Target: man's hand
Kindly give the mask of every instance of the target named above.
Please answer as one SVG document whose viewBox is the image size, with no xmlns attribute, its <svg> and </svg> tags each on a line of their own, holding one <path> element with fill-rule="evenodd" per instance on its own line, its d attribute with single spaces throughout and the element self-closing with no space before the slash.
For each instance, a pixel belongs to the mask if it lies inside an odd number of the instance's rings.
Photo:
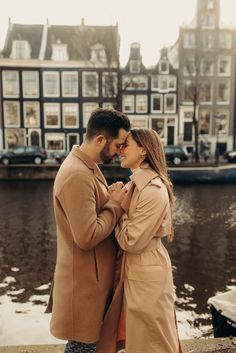
<svg viewBox="0 0 236 353">
<path fill-rule="evenodd" d="M 122 202 L 125 195 L 127 191 L 127 190 L 122 182 L 117 182 L 115 183 L 114 183 L 109 187 L 110 199 L 114 200 L 120 203 Z"/>
</svg>

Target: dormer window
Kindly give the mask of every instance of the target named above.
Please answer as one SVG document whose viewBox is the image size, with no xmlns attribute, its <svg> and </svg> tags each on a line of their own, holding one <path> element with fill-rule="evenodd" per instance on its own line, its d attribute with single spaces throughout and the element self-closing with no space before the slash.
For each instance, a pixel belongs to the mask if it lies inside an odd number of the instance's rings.
<svg viewBox="0 0 236 353">
<path fill-rule="evenodd" d="M 159 64 L 159 72 L 163 74 L 165 73 L 169 73 L 169 64 L 167 60 L 161 60 Z"/>
<path fill-rule="evenodd" d="M 129 69 L 130 67 L 130 73 L 139 73 L 141 69 L 141 64 L 140 60 L 130 60 Z"/>
<path fill-rule="evenodd" d="M 16 59 L 29 59 L 30 57 L 31 52 L 29 44 L 27 41 L 19 40 L 14 40 L 12 45 L 12 49 L 11 58 Z"/>
<path fill-rule="evenodd" d="M 61 44 L 60 40 L 58 40 L 56 44 L 53 44 L 52 56 L 51 59 L 55 61 L 67 61 L 69 59 L 68 54 L 67 48 L 67 44 Z"/>
<path fill-rule="evenodd" d="M 208 14 L 203 18 L 202 25 L 203 27 L 212 28 L 214 27 L 214 16 L 210 14 Z"/>
<path fill-rule="evenodd" d="M 91 61 L 96 62 L 100 62 L 105 64 L 107 61 L 107 59 L 105 50 L 104 46 L 98 43 L 92 47 L 91 50 Z"/>
</svg>

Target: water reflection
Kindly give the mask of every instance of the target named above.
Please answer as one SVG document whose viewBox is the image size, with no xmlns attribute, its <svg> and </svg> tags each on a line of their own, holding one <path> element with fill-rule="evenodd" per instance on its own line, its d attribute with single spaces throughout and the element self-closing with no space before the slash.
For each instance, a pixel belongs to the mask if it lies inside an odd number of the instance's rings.
<svg viewBox="0 0 236 353">
<path fill-rule="evenodd" d="M 16 329 L 21 321 L 22 330 L 32 330 L 27 343 L 49 343 L 48 320 L 43 313 L 48 296 L 55 260 L 56 245 L 55 228 L 52 205 L 52 182 L 0 182 L 0 228 L 1 232 L 0 243 L 0 323 L 0 344 L 26 343 L 26 339 Z M 172 260 L 176 290 L 177 314 L 181 338 L 199 337 L 212 335 L 210 314 L 207 304 L 208 298 L 216 294 L 236 286 L 236 270 L 235 266 L 236 250 L 236 197 L 234 185 L 219 186 L 215 185 L 176 186 L 176 200 L 174 211 L 175 239 L 173 243 L 166 244 Z"/>
</svg>

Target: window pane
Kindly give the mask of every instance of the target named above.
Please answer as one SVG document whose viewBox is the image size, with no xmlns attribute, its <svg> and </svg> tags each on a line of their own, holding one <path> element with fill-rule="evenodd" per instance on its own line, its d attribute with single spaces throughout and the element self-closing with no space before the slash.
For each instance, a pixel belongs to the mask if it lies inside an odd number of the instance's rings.
<svg viewBox="0 0 236 353">
<path fill-rule="evenodd" d="M 113 97 L 115 98 L 118 92 L 118 78 L 116 73 L 103 73 L 102 81 L 103 85 L 103 96 L 106 97 Z"/>
<path fill-rule="evenodd" d="M 23 95 L 25 98 L 38 97 L 39 97 L 39 73 L 36 71 L 23 71 L 22 75 L 23 79 Z"/>
<path fill-rule="evenodd" d="M 37 102 L 24 102 L 24 126 L 27 127 L 38 127 L 40 123 L 38 122 L 40 121 L 39 116 L 39 103 Z"/>
<path fill-rule="evenodd" d="M 162 112 L 162 95 L 152 95 L 152 111 L 155 112 Z"/>
<path fill-rule="evenodd" d="M 6 97 L 19 97 L 19 72 L 17 71 L 4 71 L 2 72 L 3 82 L 3 96 Z"/>
<path fill-rule="evenodd" d="M 127 113 L 131 113 L 134 112 L 134 96 L 130 95 L 123 95 L 123 111 Z"/>
<path fill-rule="evenodd" d="M 60 133 L 51 133 L 53 134 L 46 133 L 45 136 L 45 141 L 46 149 L 49 150 L 65 150 L 65 138 L 64 134 Z"/>
<path fill-rule="evenodd" d="M 45 127 L 60 127 L 60 105 L 56 103 L 45 103 L 44 106 L 44 119 Z"/>
<path fill-rule="evenodd" d="M 211 112 L 206 110 L 202 110 L 200 113 L 200 134 L 209 134 L 210 132 L 210 122 Z"/>
<path fill-rule="evenodd" d="M 6 129 L 5 132 L 6 145 L 7 149 L 11 149 L 16 147 L 25 145 L 25 129 Z"/>
<path fill-rule="evenodd" d="M 217 102 L 222 103 L 229 103 L 230 97 L 230 82 L 219 82 L 217 86 Z"/>
<path fill-rule="evenodd" d="M 45 72 L 43 73 L 44 81 L 44 86 L 43 88 L 45 97 L 59 97 L 59 73 L 57 72 Z"/>
<path fill-rule="evenodd" d="M 69 103 L 67 104 L 63 104 L 63 117 L 64 127 L 70 127 L 77 128 L 78 126 L 78 104 Z"/>
<path fill-rule="evenodd" d="M 136 98 L 136 112 L 145 113 L 147 112 L 147 96 L 143 95 L 137 95 Z"/>
<path fill-rule="evenodd" d="M 98 74 L 96 73 L 85 73 L 84 71 L 83 76 L 83 96 L 86 97 L 97 97 L 98 95 Z"/>
<path fill-rule="evenodd" d="M 4 101 L 4 125 L 7 127 L 19 127 L 20 125 L 20 117 L 19 102 L 9 101 Z"/>
<path fill-rule="evenodd" d="M 62 93 L 64 97 L 77 97 L 78 95 L 78 73 L 76 72 L 62 72 Z"/>
<path fill-rule="evenodd" d="M 211 82 L 204 82 L 201 84 L 201 88 L 200 101 L 203 102 L 211 102 L 212 100 L 212 86 Z"/>
<path fill-rule="evenodd" d="M 92 112 L 96 109 L 98 108 L 98 103 L 84 103 L 83 106 L 83 126 L 86 127 L 87 125 L 87 123 L 90 117 Z"/>
</svg>

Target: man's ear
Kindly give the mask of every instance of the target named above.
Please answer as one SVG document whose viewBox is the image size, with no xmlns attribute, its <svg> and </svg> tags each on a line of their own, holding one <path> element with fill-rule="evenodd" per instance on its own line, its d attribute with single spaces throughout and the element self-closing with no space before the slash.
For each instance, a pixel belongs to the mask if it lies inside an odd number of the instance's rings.
<svg viewBox="0 0 236 353">
<path fill-rule="evenodd" d="M 95 138 L 95 143 L 100 147 L 104 147 L 104 146 L 106 143 L 106 139 L 104 135 L 100 134 L 101 135 L 97 135 Z"/>
</svg>

